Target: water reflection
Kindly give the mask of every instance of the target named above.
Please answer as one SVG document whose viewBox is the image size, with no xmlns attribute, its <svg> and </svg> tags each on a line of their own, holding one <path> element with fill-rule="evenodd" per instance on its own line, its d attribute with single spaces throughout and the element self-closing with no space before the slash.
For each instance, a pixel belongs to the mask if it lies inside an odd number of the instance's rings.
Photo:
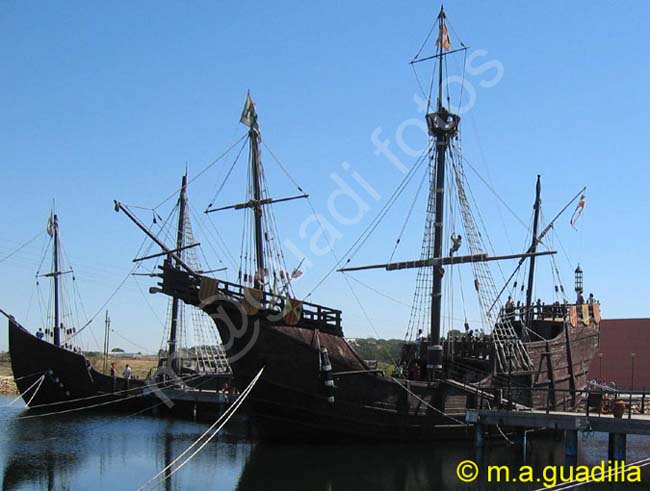
<svg viewBox="0 0 650 491">
<path fill-rule="evenodd" d="M 2 490 L 39 489 L 73 490 L 82 489 L 104 490 L 135 489 L 150 479 L 181 453 L 204 432 L 207 426 L 190 422 L 159 419 L 146 416 L 129 417 L 107 414 L 85 414 L 27 419 L 11 419 L 26 414 L 12 408 L 2 408 L 1 418 L 4 431 L 0 437 L 0 471 L 2 478 Z M 235 489 L 242 469 L 254 445 L 239 436 L 225 433 L 209 445 L 179 472 L 164 482 L 160 489 L 172 490 L 191 489 Z M 0 406 L 5 405 L 9 399 L 0 398 Z"/>
<path fill-rule="evenodd" d="M 257 444 L 243 470 L 237 491 L 248 491 L 264 489 L 283 490 L 303 490 L 326 491 L 357 490 L 392 491 L 396 490 L 413 491 L 452 489 L 504 489 L 504 486 L 488 486 L 483 483 L 468 485 L 459 482 L 456 475 L 456 464 L 466 459 L 475 458 L 470 445 L 442 442 L 423 445 L 288 446 Z M 492 449 L 488 457 L 488 463 L 496 462 L 523 463 L 523 456 L 517 456 L 517 452 L 502 446 Z M 553 461 L 561 456 L 551 448 L 549 454 L 543 455 L 546 462 L 549 456 Z"/>
<path fill-rule="evenodd" d="M 79 466 L 85 454 L 83 429 L 84 425 L 72 419 L 56 424 L 46 420 L 37 418 L 25 420 L 13 420 L 6 423 L 4 435 L 6 439 L 5 451 L 6 463 L 2 481 L 2 491 L 18 489 L 24 484 L 31 484 L 40 489 L 68 489 L 67 484 L 74 469 Z M 68 428 L 64 433 L 60 433 L 63 427 Z"/>
<path fill-rule="evenodd" d="M 235 490 L 330 491 L 366 490 L 378 491 L 469 490 L 532 490 L 540 488 L 541 484 L 487 484 L 481 481 L 471 484 L 459 483 L 455 468 L 460 461 L 475 458 L 471 443 L 440 442 L 423 445 L 355 445 L 325 446 L 253 444 L 242 433 L 246 426 L 232 425 L 187 465 L 158 488 L 168 490 L 201 489 Z M 0 408 L 0 417 L 4 431 L 0 435 L 0 473 L 3 491 L 31 489 L 45 490 L 90 489 L 94 491 L 138 488 L 178 456 L 206 430 L 206 424 L 139 416 L 75 413 L 71 415 L 29 419 L 14 419 L 22 413 L 20 409 Z M 538 470 L 545 465 L 563 465 L 563 445 L 548 438 L 531 442 L 525 462 Z M 523 452 L 501 442 L 487 451 L 483 465 L 507 463 L 514 470 L 524 463 Z M 596 435 L 580 441 L 580 462 L 595 466 L 606 456 L 607 435 Z M 628 462 L 650 455 L 650 440 L 642 437 L 631 437 L 628 446 Z M 618 485 L 620 489 L 645 489 L 645 486 Z M 607 484 L 579 489 L 611 489 Z M 0 397 L 0 407 L 10 400 Z M 650 476 L 644 473 L 643 482 L 650 482 Z"/>
</svg>

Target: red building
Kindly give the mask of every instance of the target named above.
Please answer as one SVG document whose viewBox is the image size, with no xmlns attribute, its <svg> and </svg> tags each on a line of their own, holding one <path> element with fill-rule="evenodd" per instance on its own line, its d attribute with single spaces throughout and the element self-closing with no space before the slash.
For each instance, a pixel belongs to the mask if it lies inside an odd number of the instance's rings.
<svg viewBox="0 0 650 491">
<path fill-rule="evenodd" d="M 590 367 L 589 374 L 590 379 L 603 381 L 607 383 L 614 382 L 618 388 L 650 389 L 650 318 L 642 319 L 602 319 L 600 326 L 600 351 L 594 358 Z"/>
</svg>

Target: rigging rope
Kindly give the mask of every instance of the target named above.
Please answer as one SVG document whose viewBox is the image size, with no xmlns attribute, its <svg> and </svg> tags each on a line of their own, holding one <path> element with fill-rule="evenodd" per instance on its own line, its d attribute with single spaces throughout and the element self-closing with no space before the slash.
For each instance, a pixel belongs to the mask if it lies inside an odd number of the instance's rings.
<svg viewBox="0 0 650 491">
<path fill-rule="evenodd" d="M 1 258 L 0 259 L 0 263 L 1 263 L 8 259 L 19 252 L 47 232 L 43 230 L 33 237 L 5 256 Z"/>
<path fill-rule="evenodd" d="M 326 230 L 319 216 L 316 212 L 309 197 L 307 199 L 314 215 L 318 221 L 324 236 L 328 243 L 328 247 L 332 253 L 335 259 L 335 264 L 310 291 L 305 298 L 307 298 L 315 292 L 344 261 L 347 265 L 366 242 L 394 204 L 396 200 L 401 194 L 412 179 L 419 168 L 426 159 L 425 158 L 429 150 L 429 146 L 426 148 L 384 205 L 371 221 L 368 226 L 357 239 L 343 255 L 340 260 L 335 254 L 331 243 L 328 237 Z"/>
<path fill-rule="evenodd" d="M 458 419 L 451 416 L 435 407 L 413 392 L 404 385 L 395 377 L 390 377 L 408 393 L 417 399 L 431 409 L 443 416 L 463 426 L 470 426 L 466 422 L 458 420 Z"/>
<path fill-rule="evenodd" d="M 191 184 L 223 158 L 230 153 L 230 151 L 234 148 L 248 136 L 245 133 L 241 138 L 236 141 L 224 152 L 214 160 L 205 167 L 191 179 L 187 183 L 187 187 Z M 178 196 L 180 189 L 177 189 L 167 197 L 152 209 L 155 210 L 161 206 L 174 197 Z"/>
</svg>

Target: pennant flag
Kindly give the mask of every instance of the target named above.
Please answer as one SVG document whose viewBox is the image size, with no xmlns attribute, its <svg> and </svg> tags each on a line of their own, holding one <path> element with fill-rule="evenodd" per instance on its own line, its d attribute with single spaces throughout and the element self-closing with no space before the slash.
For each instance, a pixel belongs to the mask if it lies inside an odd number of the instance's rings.
<svg viewBox="0 0 650 491">
<path fill-rule="evenodd" d="M 573 228 L 576 229 L 575 225 L 576 225 L 577 221 L 583 213 L 586 201 L 586 198 L 584 194 L 580 197 L 580 199 L 576 208 L 571 218 L 570 223 Z"/>
<path fill-rule="evenodd" d="M 451 43 L 446 24 L 442 23 L 439 36 L 436 42 L 436 45 L 442 47 L 445 51 L 449 51 L 451 48 Z"/>
<path fill-rule="evenodd" d="M 247 126 L 251 128 L 257 125 L 257 116 L 254 103 L 249 93 L 248 92 L 245 103 L 240 120 L 240 122 Z"/>
<path fill-rule="evenodd" d="M 297 268 L 295 269 L 294 269 L 291 275 L 292 280 L 293 279 L 298 278 L 303 275 L 303 272 Z"/>
</svg>

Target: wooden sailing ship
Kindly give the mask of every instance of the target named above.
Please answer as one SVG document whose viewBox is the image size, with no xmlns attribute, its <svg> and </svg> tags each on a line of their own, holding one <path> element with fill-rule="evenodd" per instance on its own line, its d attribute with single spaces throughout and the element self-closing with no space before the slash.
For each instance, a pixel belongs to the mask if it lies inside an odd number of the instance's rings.
<svg viewBox="0 0 650 491">
<path fill-rule="evenodd" d="M 201 311 L 193 306 L 185 306 L 178 297 L 171 297 L 170 301 L 168 327 L 164 337 L 166 347 L 160 350 L 157 369 L 151 371 L 146 381 L 145 395 L 154 402 L 162 397 L 169 404 L 156 404 L 156 412 L 170 413 L 176 415 L 191 415 L 195 418 L 211 418 L 223 410 L 228 402 L 228 396 L 223 393 L 223 388 L 232 382 L 232 374 L 217 332 L 213 328 L 211 320 Z M 177 200 L 176 254 L 199 271 L 200 264 L 194 249 L 201 244 L 195 241 L 190 218 L 187 190 L 187 172 L 182 178 L 178 201 Z M 194 332 L 192 337 L 189 326 L 192 325 Z M 146 256 L 135 261 L 152 258 Z"/>
<path fill-rule="evenodd" d="M 425 231 L 421 259 L 370 266 L 341 268 L 341 272 L 377 268 L 390 271 L 413 268 L 418 270 L 415 307 L 418 319 L 425 319 L 426 333 L 413 340 L 418 325 L 410 325 L 411 340 L 404 343 L 399 371 L 393 376 L 368 367 L 344 338 L 341 310 L 295 299 L 288 288 L 273 289 L 267 265 L 268 215 L 271 204 L 296 198 L 272 199 L 265 190 L 260 148 L 261 136 L 256 110 L 249 96 L 241 120 L 248 128 L 250 177 L 248 201 L 229 208 L 250 210 L 255 270 L 236 283 L 220 280 L 200 273 L 182 260 L 175 251 L 144 227 L 127 209 L 116 203 L 160 247 L 167 258 L 161 268 L 159 288 L 152 289 L 201 308 L 212 317 L 226 347 L 236 381 L 244 387 L 262 366 L 266 367 L 249 400 L 260 436 L 264 439 L 325 441 L 330 440 L 365 440 L 416 441 L 462 437 L 466 432 L 463 416 L 467 408 L 505 404 L 511 407 L 571 407 L 577 403 L 578 391 L 585 383 L 586 371 L 598 345 L 599 306 L 576 305 L 567 301 L 546 307 L 533 304 L 532 289 L 536 257 L 555 253 L 551 251 L 538 251 L 538 245 L 553 223 L 539 233 L 540 185 L 538 181 L 532 244 L 525 253 L 505 256 L 489 256 L 469 207 L 461 161 L 457 157 L 460 117 L 445 106 L 443 95 L 443 59 L 451 53 L 445 14 L 442 9 L 437 19 L 438 37 L 435 59 L 438 73 L 437 98 L 426 118 L 431 140 L 428 163 L 430 181 Z M 442 301 L 444 268 L 470 263 L 485 325 L 491 332 L 481 336 L 444 337 L 442 329 Z M 529 260 L 529 282 L 524 306 L 500 308 L 498 292 L 488 266 L 492 260 L 520 259 L 519 267 Z M 445 196 L 446 172 L 450 172 L 456 188 L 469 255 L 445 255 Z"/>
<path fill-rule="evenodd" d="M 58 216 L 53 213 L 48 223 L 52 252 L 52 271 L 43 276 L 51 279 L 53 296 L 52 309 L 53 327 L 45 329 L 42 336 L 33 334 L 19 324 L 15 318 L 7 314 L 9 322 L 9 347 L 13 373 L 19 391 L 26 403 L 33 408 L 47 408 L 53 411 L 93 406 L 114 410 L 155 408 L 159 412 L 182 416 L 200 417 L 223 410 L 228 400 L 220 390 L 231 381 L 232 375 L 219 340 L 210 325 L 210 332 L 202 336 L 202 343 L 192 347 L 182 346 L 179 338 L 187 339 L 186 317 L 190 317 L 195 329 L 207 321 L 201 311 L 184 314 L 185 309 L 177 297 L 170 299 L 170 316 L 165 350 L 161 350 L 158 365 L 145 380 L 126 380 L 118 375 L 114 377 L 106 374 L 106 362 L 103 372 L 93 367 L 76 342 L 76 335 L 90 323 L 78 330 L 75 326 L 63 324 L 61 288 L 62 277 L 71 271 L 61 269 L 61 251 Z M 188 204 L 186 187 L 187 179 L 185 174 L 177 204 L 178 212 L 177 245 L 179 254 L 196 246 L 194 242 L 190 222 L 186 212 Z M 198 264 L 196 258 L 190 255 L 194 264 Z"/>
<path fill-rule="evenodd" d="M 51 239 L 52 263 L 52 271 L 43 275 L 51 280 L 53 296 L 52 307 L 52 326 L 45 329 L 41 335 L 34 335 L 20 324 L 13 316 L 1 311 L 8 319 L 9 349 L 13 374 L 19 392 L 30 407 L 36 408 L 41 407 L 56 411 L 93 405 L 103 407 L 109 404 L 115 407 L 132 407 L 139 402 L 134 394 L 144 383 L 135 379 L 130 382 L 129 391 L 125 393 L 126 381 L 120 377 L 114 378 L 95 369 L 84 355 L 76 342 L 79 327 L 64 323 L 62 310 L 61 285 L 63 276 L 69 274 L 72 270 L 61 270 L 61 247 L 58 215 L 51 213 L 47 229 Z"/>
</svg>

